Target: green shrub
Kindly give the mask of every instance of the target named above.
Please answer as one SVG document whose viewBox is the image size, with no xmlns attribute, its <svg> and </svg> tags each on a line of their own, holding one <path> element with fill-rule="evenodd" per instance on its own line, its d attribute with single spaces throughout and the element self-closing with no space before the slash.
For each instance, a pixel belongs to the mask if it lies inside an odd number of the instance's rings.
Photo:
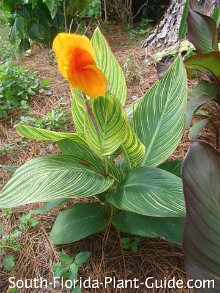
<svg viewBox="0 0 220 293">
<path fill-rule="evenodd" d="M 24 109 L 28 109 L 28 99 L 30 95 L 35 95 L 36 93 L 43 92 L 43 87 L 49 86 L 49 80 L 42 81 L 41 83 L 37 77 L 37 72 L 32 73 L 30 70 L 22 68 L 21 66 L 17 66 L 12 63 L 8 61 L 0 65 L 0 119 L 6 118 L 8 115 L 8 110 L 19 108 Z"/>
<path fill-rule="evenodd" d="M 17 38 L 19 41 L 18 46 L 20 54 L 31 48 L 30 47 L 30 40 L 44 44 L 51 44 L 56 34 L 61 31 L 69 31 L 69 29 L 75 30 L 77 26 L 78 18 L 86 16 L 92 17 L 96 15 L 100 12 L 100 0 L 80 0 L 66 1 L 58 0 L 54 1 L 32 0 L 25 1 L 7 0 L 2 0 L 2 8 L 9 12 L 11 15 L 9 19 L 10 26 L 11 28 L 9 36 L 11 42 L 14 44 Z"/>
</svg>

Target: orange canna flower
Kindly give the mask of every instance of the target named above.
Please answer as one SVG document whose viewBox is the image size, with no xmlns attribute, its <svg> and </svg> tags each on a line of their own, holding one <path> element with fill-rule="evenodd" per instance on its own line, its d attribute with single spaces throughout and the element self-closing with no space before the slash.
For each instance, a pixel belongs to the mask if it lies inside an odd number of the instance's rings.
<svg viewBox="0 0 220 293">
<path fill-rule="evenodd" d="M 95 98 L 105 95 L 107 85 L 107 81 L 105 76 L 100 69 L 99 69 L 94 65 L 95 61 L 95 54 L 94 50 L 90 41 L 87 37 L 76 34 L 63 33 L 59 33 L 55 38 L 53 42 L 53 48 L 58 63 L 58 67 L 62 75 L 67 79 L 70 84 L 71 88 L 79 89 L 83 92 L 90 97 Z"/>
</svg>

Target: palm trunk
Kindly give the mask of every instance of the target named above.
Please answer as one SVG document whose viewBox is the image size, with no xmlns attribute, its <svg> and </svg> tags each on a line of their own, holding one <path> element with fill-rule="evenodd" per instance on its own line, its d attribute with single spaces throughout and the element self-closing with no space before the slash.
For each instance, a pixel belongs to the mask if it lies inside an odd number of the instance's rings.
<svg viewBox="0 0 220 293">
<path fill-rule="evenodd" d="M 178 32 L 181 20 L 184 7 L 186 0 L 171 0 L 170 6 L 168 8 L 163 18 L 159 23 L 150 33 L 144 42 L 142 47 L 158 47 L 165 46 L 170 47 L 178 42 Z M 211 14 L 215 7 L 220 7 L 220 0 L 203 0 L 202 7 L 203 13 L 209 15 Z"/>
</svg>

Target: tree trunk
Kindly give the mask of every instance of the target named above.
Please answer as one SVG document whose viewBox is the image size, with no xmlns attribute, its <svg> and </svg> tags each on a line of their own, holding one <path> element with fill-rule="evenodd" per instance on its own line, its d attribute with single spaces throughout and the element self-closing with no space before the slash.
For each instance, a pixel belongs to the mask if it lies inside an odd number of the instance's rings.
<svg viewBox="0 0 220 293">
<path fill-rule="evenodd" d="M 178 42 L 178 32 L 183 12 L 184 7 L 186 0 L 171 0 L 170 6 L 168 8 L 163 18 L 159 23 L 150 33 L 144 42 L 142 47 L 160 47 L 164 45 L 168 47 L 173 45 Z M 203 0 L 201 4 L 203 13 L 207 15 L 210 15 L 215 7 L 220 7 L 220 0 Z"/>
</svg>

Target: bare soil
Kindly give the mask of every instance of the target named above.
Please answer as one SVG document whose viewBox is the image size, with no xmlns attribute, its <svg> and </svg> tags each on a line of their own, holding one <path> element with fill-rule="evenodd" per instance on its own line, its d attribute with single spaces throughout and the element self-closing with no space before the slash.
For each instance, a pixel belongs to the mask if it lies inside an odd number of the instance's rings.
<svg viewBox="0 0 220 293">
<path fill-rule="evenodd" d="M 0 293 L 8 292 L 8 278 L 13 275 L 18 279 L 32 279 L 36 277 L 42 277 L 52 281 L 52 264 L 60 259 L 57 252 L 62 250 L 74 257 L 79 251 L 91 251 L 92 256 L 79 272 L 79 277 L 103 280 L 105 276 L 120 279 L 130 279 L 137 278 L 143 280 L 151 275 L 158 280 L 175 276 L 178 279 L 186 280 L 187 276 L 184 269 L 181 245 L 172 244 L 158 238 L 154 239 L 141 238 L 137 252 L 123 249 L 121 239 L 125 235 L 110 227 L 103 232 L 89 237 L 79 242 L 68 245 L 56 247 L 50 242 L 49 233 L 58 213 L 65 207 L 56 209 L 49 213 L 36 216 L 41 224 L 24 232 L 20 239 L 21 249 L 14 254 L 16 258 L 16 265 L 10 273 L 0 267 Z M 120 26 L 111 26 L 106 35 L 110 45 L 125 73 L 128 90 L 127 105 L 140 98 L 154 83 L 158 79 L 154 60 L 140 47 L 141 41 L 133 44 L 134 39 Z M 50 95 L 38 95 L 30 98 L 30 104 L 34 112 L 34 117 L 44 117 L 46 113 L 57 107 L 61 104 L 70 109 L 71 93 L 67 83 L 60 74 L 49 49 L 35 46 L 30 57 L 22 57 L 21 65 L 37 72 L 40 79 L 51 79 Z M 0 149 L 12 144 L 16 148 L 0 156 L 0 164 L 20 166 L 32 158 L 55 154 L 60 151 L 51 143 L 35 142 L 28 141 L 27 147 L 21 147 L 21 139 L 10 123 L 11 119 L 15 121 L 22 114 L 26 114 L 19 111 L 10 113 L 8 119 L 0 121 Z M 8 234 L 19 226 L 20 215 L 42 205 L 27 205 L 14 209 L 10 217 L 0 217 L 0 224 L 5 225 L 3 234 Z M 216 130 L 218 122 L 219 109 L 209 108 L 215 118 L 213 124 L 208 124 L 200 134 L 198 139 L 203 139 L 216 146 Z M 88 290 L 82 292 L 103 293 L 124 292 L 128 293 L 157 292 L 169 292 L 164 289 L 153 291 L 145 288 L 135 289 L 115 289 L 111 287 L 103 288 Z M 183 158 L 192 142 L 188 138 L 188 131 L 186 131 L 182 140 L 171 158 Z M 0 169 L 0 183 L 5 184 L 12 175 L 5 170 Z M 40 291 L 41 292 L 69 292 L 50 288 Z M 39 290 L 27 289 L 19 291 L 25 293 L 32 292 L 40 293 Z M 168 291 L 181 293 L 190 292 L 186 289 Z M 74 126 L 70 123 L 69 130 L 74 132 Z"/>
</svg>

